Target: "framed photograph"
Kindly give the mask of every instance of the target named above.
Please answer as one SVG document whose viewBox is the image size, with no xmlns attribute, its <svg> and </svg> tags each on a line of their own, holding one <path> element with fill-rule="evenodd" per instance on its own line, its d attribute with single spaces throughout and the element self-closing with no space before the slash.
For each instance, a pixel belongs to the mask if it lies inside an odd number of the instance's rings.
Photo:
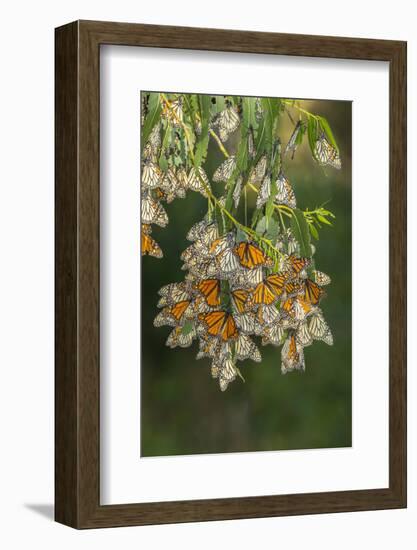
<svg viewBox="0 0 417 550">
<path fill-rule="evenodd" d="M 75 529 L 398 508 L 406 507 L 406 42 L 84 21 L 77 21 L 56 29 L 56 520 Z"/>
</svg>

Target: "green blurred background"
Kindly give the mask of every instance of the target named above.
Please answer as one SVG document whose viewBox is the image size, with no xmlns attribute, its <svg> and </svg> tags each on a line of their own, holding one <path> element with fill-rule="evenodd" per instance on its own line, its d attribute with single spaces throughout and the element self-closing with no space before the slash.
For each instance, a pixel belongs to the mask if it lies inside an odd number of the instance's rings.
<svg viewBox="0 0 417 550">
<path fill-rule="evenodd" d="M 280 348 L 258 345 L 262 355 L 262 363 L 247 361 L 238 363 L 246 382 L 236 379 L 224 393 L 220 391 L 217 380 L 210 378 L 210 359 L 196 360 L 197 342 L 189 349 L 169 349 L 164 345 L 171 327 L 154 328 L 153 320 L 157 312 L 158 289 L 169 282 L 181 281 L 186 273 L 181 270 L 180 254 L 190 244 L 185 238 L 188 229 L 205 215 L 207 201 L 201 196 L 190 191 L 185 199 L 178 199 L 166 206 L 170 221 L 166 229 L 154 227 L 153 235 L 162 246 L 164 258 L 160 260 L 144 256 L 142 265 L 141 456 L 304 449 L 351 446 L 351 101 L 302 101 L 302 107 L 327 118 L 340 148 L 343 170 L 323 169 L 312 160 L 306 137 L 291 161 L 288 154 L 283 169 L 295 191 L 299 208 L 312 209 L 328 201 L 326 207 L 336 215 L 333 228 L 323 227 L 319 241 L 314 241 L 316 267 L 332 276 L 332 283 L 327 289 L 327 296 L 320 305 L 334 335 L 334 346 L 330 347 L 320 341 L 305 349 L 306 372 L 280 375 Z M 210 177 L 223 158 L 212 139 L 205 167 Z M 294 126 L 284 114 L 281 118 L 281 138 L 285 147 Z M 214 191 L 219 194 L 221 184 L 213 184 Z M 232 151 L 233 138 L 225 145 Z M 296 110 L 291 111 L 297 119 Z"/>
</svg>

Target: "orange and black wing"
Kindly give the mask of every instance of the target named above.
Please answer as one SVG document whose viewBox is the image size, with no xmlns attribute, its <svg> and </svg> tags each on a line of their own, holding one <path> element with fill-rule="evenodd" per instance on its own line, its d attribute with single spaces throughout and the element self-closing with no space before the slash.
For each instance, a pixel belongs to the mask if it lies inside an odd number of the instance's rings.
<svg viewBox="0 0 417 550">
<path fill-rule="evenodd" d="M 317 305 L 320 301 L 324 293 L 321 287 L 310 279 L 306 279 L 305 282 L 304 299 L 308 302 L 313 305 Z"/>
<path fill-rule="evenodd" d="M 158 258 L 162 258 L 163 254 L 162 250 L 158 243 L 146 232 L 142 231 L 141 236 L 141 245 L 142 255 L 149 255 Z"/>
<path fill-rule="evenodd" d="M 297 275 L 310 264 L 310 260 L 307 258 L 298 257 L 294 255 L 289 256 L 289 261 L 291 269 L 295 275 Z"/>
<path fill-rule="evenodd" d="M 247 290 L 243 289 L 234 289 L 231 294 L 233 302 L 236 308 L 239 313 L 243 313 L 246 311 L 248 304 L 249 297 L 249 293 Z"/>
<path fill-rule="evenodd" d="M 169 313 L 178 321 L 181 319 L 184 313 L 190 304 L 190 300 L 186 300 L 177 303 L 169 308 Z"/>
<path fill-rule="evenodd" d="M 269 265 L 271 262 L 270 258 L 257 246 L 251 243 L 246 242 L 242 242 L 236 246 L 234 250 L 239 259 L 241 265 L 247 268 L 251 269 L 261 265 Z"/>
<path fill-rule="evenodd" d="M 220 281 L 217 279 L 206 279 L 202 281 L 197 285 L 198 291 L 202 293 L 204 296 L 208 305 L 213 307 L 220 306 Z"/>
</svg>

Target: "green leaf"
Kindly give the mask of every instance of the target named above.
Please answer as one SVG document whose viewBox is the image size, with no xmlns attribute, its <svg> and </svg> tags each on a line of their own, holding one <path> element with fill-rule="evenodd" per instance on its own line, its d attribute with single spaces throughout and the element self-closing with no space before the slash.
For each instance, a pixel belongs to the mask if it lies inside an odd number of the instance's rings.
<svg viewBox="0 0 417 550">
<path fill-rule="evenodd" d="M 252 97 L 243 97 L 242 108 L 243 106 L 243 125 L 242 132 L 246 137 L 249 126 L 253 126 L 252 127 L 255 131 L 258 127 L 258 123 L 256 119 L 256 98 Z"/>
<path fill-rule="evenodd" d="M 239 243 L 248 240 L 247 235 L 240 227 L 237 229 L 236 238 L 236 242 Z"/>
<path fill-rule="evenodd" d="M 313 224 L 309 224 L 309 227 L 311 235 L 317 240 L 319 240 L 319 234 L 316 228 Z"/>
<path fill-rule="evenodd" d="M 256 233 L 260 234 L 258 235 L 262 235 L 266 232 L 267 224 L 267 220 L 266 216 L 263 216 L 258 222 L 256 226 Z"/>
<path fill-rule="evenodd" d="M 162 170 L 165 171 L 168 169 L 168 164 L 167 159 L 165 155 L 165 151 L 169 146 L 169 145 L 171 138 L 171 131 L 170 124 L 166 123 L 164 131 L 164 138 L 163 136 L 161 151 L 159 159 L 159 165 Z"/>
<path fill-rule="evenodd" d="M 319 117 L 319 122 L 322 129 L 325 133 L 328 140 L 331 144 L 337 151 L 339 154 L 339 148 L 336 141 L 334 137 L 334 135 L 326 118 L 322 117 Z"/>
<path fill-rule="evenodd" d="M 298 242 L 300 246 L 300 255 L 307 258 L 311 257 L 310 236 L 309 228 L 302 211 L 297 208 L 292 210 L 292 215 L 290 223 L 292 232 L 295 238 Z"/>
<path fill-rule="evenodd" d="M 332 223 L 323 216 L 324 215 L 318 214 L 317 215 L 318 220 L 324 224 L 326 224 L 332 226 Z"/>
<path fill-rule="evenodd" d="M 198 95 L 199 111 L 200 115 L 202 128 L 201 131 L 201 135 L 197 137 L 195 152 L 195 166 L 197 167 L 201 165 L 206 159 L 209 141 L 209 130 L 210 108 L 211 100 L 210 96 L 206 95 Z"/>
<path fill-rule="evenodd" d="M 162 108 L 160 101 L 159 93 L 151 92 L 150 95 L 148 105 L 148 113 L 145 119 L 142 129 L 142 139 L 141 146 L 142 151 L 149 138 L 151 132 L 156 123 L 159 122 L 160 117 Z"/>
<path fill-rule="evenodd" d="M 192 321 L 187 320 L 183 326 L 182 329 L 182 334 L 186 336 L 192 332 L 194 328 L 194 325 Z"/>
<path fill-rule="evenodd" d="M 315 146 L 316 142 L 318 138 L 317 125 L 316 119 L 313 119 L 315 118 L 309 116 L 308 119 L 308 123 L 307 127 L 308 137 L 310 148 L 313 157 L 316 161 Z"/>
</svg>

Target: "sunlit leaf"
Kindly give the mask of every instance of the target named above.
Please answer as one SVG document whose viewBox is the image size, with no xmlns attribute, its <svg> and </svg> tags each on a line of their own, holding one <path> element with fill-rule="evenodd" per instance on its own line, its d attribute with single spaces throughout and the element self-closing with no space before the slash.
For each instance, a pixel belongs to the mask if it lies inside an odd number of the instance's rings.
<svg viewBox="0 0 417 550">
<path fill-rule="evenodd" d="M 295 239 L 298 241 L 300 248 L 300 255 L 303 257 L 311 257 L 310 237 L 310 233 L 307 221 L 305 219 L 304 215 L 300 209 L 296 208 L 292 210 L 291 225 L 291 229 Z"/>
</svg>

